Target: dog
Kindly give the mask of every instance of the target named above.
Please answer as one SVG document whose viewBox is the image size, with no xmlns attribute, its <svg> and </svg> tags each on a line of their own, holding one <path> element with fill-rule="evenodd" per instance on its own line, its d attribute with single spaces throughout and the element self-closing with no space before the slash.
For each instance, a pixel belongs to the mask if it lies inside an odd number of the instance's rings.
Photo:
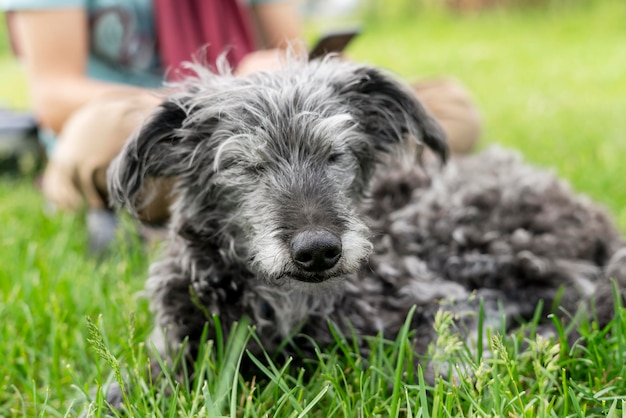
<svg viewBox="0 0 626 418">
<path fill-rule="evenodd" d="M 516 153 L 496 148 L 442 165 L 449 158 L 444 132 L 404 83 L 379 69 L 330 57 L 310 62 L 294 60 L 280 70 L 235 77 L 227 71 L 216 74 L 198 65 L 190 65 L 196 75 L 181 83 L 134 135 L 109 169 L 109 189 L 112 202 L 137 214 L 149 193 L 145 186 L 148 177 L 176 178 L 167 245 L 160 260 L 152 264 L 146 287 L 157 323 L 150 339 L 165 358 L 175 353 L 186 339 L 185 354 L 192 359 L 206 338 L 215 338 L 212 315 L 218 315 L 225 333 L 244 316 L 249 318 L 264 349 L 302 356 L 314 353 L 313 340 L 319 347 L 334 343 L 329 323 L 347 335 L 396 337 L 410 310 L 416 308 L 411 320 L 417 351 L 423 354 L 435 335 L 431 324 L 444 299 L 459 322 L 470 330 L 481 299 L 489 322 L 499 320 L 498 307 L 503 306 L 508 327 L 532 316 L 542 300 L 545 314 L 552 312 L 554 302 L 572 313 L 596 294 L 610 295 L 609 277 L 626 283 L 624 240 L 605 210 L 584 197 L 576 195 L 567 184 L 550 173 L 528 165 Z M 597 315 L 607 322 L 613 313 L 612 304 L 603 304 Z M 261 348 L 251 342 L 250 350 L 257 354 Z M 416 158 L 427 148 L 430 158 Z M 111 403 L 119 402 L 119 394 L 108 397 Z"/>
</svg>

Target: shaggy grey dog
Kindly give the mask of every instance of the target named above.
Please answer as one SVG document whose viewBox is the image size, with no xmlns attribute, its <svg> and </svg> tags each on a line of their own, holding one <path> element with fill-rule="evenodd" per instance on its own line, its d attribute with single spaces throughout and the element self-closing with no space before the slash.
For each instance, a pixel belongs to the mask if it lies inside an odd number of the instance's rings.
<svg viewBox="0 0 626 418">
<path fill-rule="evenodd" d="M 189 357 L 197 352 L 206 323 L 213 339 L 212 314 L 218 314 L 226 331 L 245 315 L 250 318 L 265 349 L 272 353 L 287 340 L 286 353 L 306 355 L 312 351 L 311 340 L 322 346 L 334 342 L 328 322 L 347 334 L 396 336 L 412 306 L 418 306 L 412 320 L 419 353 L 433 339 L 432 318 L 445 298 L 461 324 L 472 321 L 481 297 L 489 320 L 497 321 L 499 302 L 510 320 L 531 318 L 540 299 L 549 312 L 561 286 L 564 290 L 558 304 L 572 312 L 598 290 L 606 297 L 610 275 L 626 282 L 624 242 L 605 212 L 551 174 L 525 165 L 517 155 L 496 148 L 443 167 L 438 163 L 416 164 L 422 145 L 441 160 L 446 160 L 445 134 L 405 85 L 377 69 L 331 59 L 308 63 L 294 62 L 281 71 L 238 77 L 225 73 L 216 75 L 200 67 L 175 95 L 166 100 L 130 141 L 109 170 L 111 199 L 137 213 L 149 192 L 144 185 L 148 177 L 177 177 L 169 240 L 163 257 L 151 267 L 147 288 L 157 323 L 152 339 L 166 357 L 186 338 Z M 606 321 L 612 314 L 609 304 L 600 314 Z"/>
</svg>

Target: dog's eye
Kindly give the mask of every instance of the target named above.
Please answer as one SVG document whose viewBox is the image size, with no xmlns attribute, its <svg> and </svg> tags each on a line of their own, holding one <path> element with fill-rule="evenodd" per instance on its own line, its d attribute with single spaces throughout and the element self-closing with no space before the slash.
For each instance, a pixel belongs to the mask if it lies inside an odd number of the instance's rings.
<svg viewBox="0 0 626 418">
<path fill-rule="evenodd" d="M 335 163 L 339 162 L 342 158 L 344 154 L 339 152 L 337 152 L 331 154 L 328 159 L 328 163 L 332 164 Z"/>
</svg>

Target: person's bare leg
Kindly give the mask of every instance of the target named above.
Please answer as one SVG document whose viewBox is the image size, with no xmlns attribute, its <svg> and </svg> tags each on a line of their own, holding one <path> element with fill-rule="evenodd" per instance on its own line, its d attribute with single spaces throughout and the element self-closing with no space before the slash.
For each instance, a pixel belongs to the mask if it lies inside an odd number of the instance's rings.
<svg viewBox="0 0 626 418">
<path fill-rule="evenodd" d="M 447 135 L 450 148 L 452 154 L 466 154 L 472 151 L 481 136 L 482 130 L 482 121 L 478 109 L 468 91 L 459 83 L 450 79 L 437 79 L 413 83 L 412 86 L 417 96 L 440 124 L 443 128 Z"/>
</svg>

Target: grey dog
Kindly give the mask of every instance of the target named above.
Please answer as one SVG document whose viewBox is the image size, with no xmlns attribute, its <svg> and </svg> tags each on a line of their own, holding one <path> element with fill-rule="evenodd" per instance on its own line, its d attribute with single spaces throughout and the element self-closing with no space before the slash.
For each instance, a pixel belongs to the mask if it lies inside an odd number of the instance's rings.
<svg viewBox="0 0 626 418">
<path fill-rule="evenodd" d="M 496 148 L 443 166 L 432 158 L 416 165 L 422 147 L 443 162 L 447 157 L 446 135 L 405 84 L 378 69 L 330 58 L 308 63 L 295 60 L 281 70 L 236 77 L 226 71 L 216 75 L 202 67 L 156 110 L 129 142 L 108 171 L 111 200 L 136 214 L 149 194 L 145 186 L 147 177 L 176 178 L 168 242 L 163 257 L 151 266 L 147 287 L 157 324 L 151 340 L 164 355 L 176 350 L 186 338 L 188 355 L 196 354 L 207 323 L 209 339 L 215 337 L 211 315 L 217 315 L 226 330 L 243 317 L 249 317 L 264 348 L 270 352 L 288 341 L 286 351 L 305 355 L 312 351 L 310 340 L 321 346 L 334 342 L 328 322 L 347 334 L 396 336 L 412 306 L 417 306 L 411 323 L 417 340 L 416 350 L 423 352 L 433 337 L 432 321 L 444 298 L 457 313 L 478 309 L 475 300 L 482 298 L 488 316 L 497 316 L 498 306 L 503 306 L 512 326 L 516 318 L 529 319 L 541 300 L 547 314 L 555 301 L 571 312 L 594 295 L 610 297 L 609 277 L 626 283 L 624 240 L 604 210 L 574 192 L 554 175 L 525 164 L 516 154 Z M 597 315 L 607 321 L 613 313 L 611 302 Z"/>
</svg>

